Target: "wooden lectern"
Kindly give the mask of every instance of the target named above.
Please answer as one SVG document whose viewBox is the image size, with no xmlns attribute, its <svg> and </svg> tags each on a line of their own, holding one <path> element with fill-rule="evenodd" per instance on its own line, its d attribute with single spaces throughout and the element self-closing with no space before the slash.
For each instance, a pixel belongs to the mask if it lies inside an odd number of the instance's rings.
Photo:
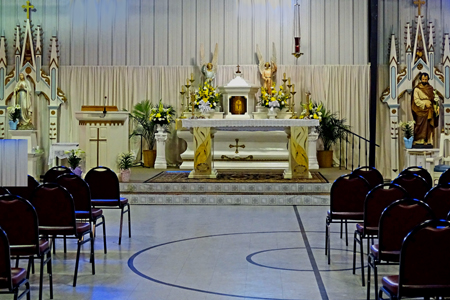
<svg viewBox="0 0 450 300">
<path fill-rule="evenodd" d="M 104 166 L 118 172 L 117 159 L 119 154 L 123 152 L 128 152 L 128 135 L 129 113 L 125 111 L 118 111 L 117 106 L 83 106 L 81 111 L 74 113 L 78 121 L 79 119 L 79 138 L 80 148 L 86 152 L 85 173 L 95 166 Z"/>
</svg>

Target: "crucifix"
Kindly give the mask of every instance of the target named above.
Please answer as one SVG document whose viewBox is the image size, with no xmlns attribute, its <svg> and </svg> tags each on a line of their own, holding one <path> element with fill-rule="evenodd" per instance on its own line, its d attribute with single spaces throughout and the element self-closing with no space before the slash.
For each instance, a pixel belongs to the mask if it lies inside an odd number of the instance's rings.
<svg viewBox="0 0 450 300">
<path fill-rule="evenodd" d="M 27 14 L 27 19 L 30 19 L 30 10 L 35 12 L 36 10 L 33 5 L 30 5 L 30 1 L 27 1 L 27 5 L 22 5 L 22 9 L 23 7 L 25 12 L 26 10 Z"/>
<path fill-rule="evenodd" d="M 237 67 L 237 71 L 236 74 L 240 74 L 241 73 L 240 69 L 240 65 L 238 63 Z"/>
<path fill-rule="evenodd" d="M 97 153 L 96 153 L 97 158 L 96 165 L 99 166 L 100 147 L 100 143 L 101 141 L 105 142 L 108 140 L 105 138 L 100 138 L 100 128 L 97 128 L 97 134 L 96 138 L 93 138 L 89 139 L 90 142 L 93 141 L 97 143 L 97 148 L 96 146 Z"/>
<path fill-rule="evenodd" d="M 421 15 L 421 6 L 425 4 L 426 2 L 423 0 L 416 0 L 412 3 L 418 6 L 418 15 Z"/>
<path fill-rule="evenodd" d="M 244 149 L 245 147 L 245 145 L 239 145 L 238 142 L 239 144 L 239 139 L 235 139 L 236 143 L 236 145 L 234 145 L 230 144 L 229 147 L 230 148 L 236 148 L 235 153 L 237 154 L 239 153 L 238 149 L 239 147 Z"/>
</svg>

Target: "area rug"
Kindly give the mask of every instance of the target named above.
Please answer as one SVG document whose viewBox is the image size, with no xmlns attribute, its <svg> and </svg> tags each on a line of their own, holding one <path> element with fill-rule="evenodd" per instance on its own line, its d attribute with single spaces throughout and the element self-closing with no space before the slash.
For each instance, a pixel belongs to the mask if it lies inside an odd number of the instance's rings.
<svg viewBox="0 0 450 300">
<path fill-rule="evenodd" d="M 228 171 L 220 170 L 216 179 L 189 179 L 188 176 L 191 171 L 164 171 L 145 181 L 145 183 L 186 183 L 203 182 L 226 183 L 234 183 L 238 182 L 243 183 L 263 183 L 267 182 L 270 183 L 274 182 L 283 183 L 328 183 L 328 181 L 319 171 L 310 171 L 312 178 L 284 179 L 282 171 L 252 171 L 251 173 L 238 171 Z"/>
</svg>

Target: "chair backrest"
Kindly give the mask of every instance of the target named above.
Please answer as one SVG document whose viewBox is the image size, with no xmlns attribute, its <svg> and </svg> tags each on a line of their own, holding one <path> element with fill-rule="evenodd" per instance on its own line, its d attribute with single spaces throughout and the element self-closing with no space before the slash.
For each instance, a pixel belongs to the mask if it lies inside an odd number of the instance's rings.
<svg viewBox="0 0 450 300">
<path fill-rule="evenodd" d="M 384 180 L 382 175 L 376 168 L 368 166 L 363 166 L 354 170 L 351 174 L 352 175 L 358 175 L 362 177 L 367 180 L 371 187 L 372 188 L 373 188 L 380 184 L 383 184 Z"/>
<path fill-rule="evenodd" d="M 10 194 L 10 191 L 5 187 L 1 187 L 0 185 L 0 195 Z"/>
<path fill-rule="evenodd" d="M 88 212 L 91 213 L 91 201 L 90 190 L 88 184 L 80 177 L 72 173 L 73 174 L 65 174 L 61 175 L 56 179 L 56 183 L 60 185 L 65 188 L 71 194 L 74 201 L 75 210 L 78 211 Z"/>
<path fill-rule="evenodd" d="M 89 186 L 91 191 L 91 199 L 116 199 L 120 202 L 120 187 L 118 178 L 115 172 L 106 167 L 100 166 L 92 169 L 87 172 L 85 179 Z"/>
<path fill-rule="evenodd" d="M 75 230 L 76 228 L 75 215 L 75 211 L 73 199 L 69 192 L 63 187 L 55 183 L 44 183 L 37 187 L 34 191 L 31 197 L 31 202 L 35 207 L 39 220 L 39 226 L 57 227 L 65 227 Z"/>
<path fill-rule="evenodd" d="M 32 192 L 39 184 L 39 183 L 33 176 L 29 175 L 28 174 L 27 181 L 27 186 L 21 187 L 23 186 L 15 187 L 7 187 L 11 194 L 18 195 L 25 199 L 30 200 Z"/>
<path fill-rule="evenodd" d="M 364 205 L 364 201 L 367 194 L 370 190 L 370 186 L 368 182 L 362 177 L 358 175 L 354 175 L 346 174 L 348 175 L 343 175 L 336 179 L 332 185 L 330 192 L 330 213 L 332 214 L 335 212 L 358 212 L 363 213 Z"/>
<path fill-rule="evenodd" d="M 380 217 L 385 208 L 395 201 L 403 199 L 408 197 L 406 190 L 399 185 L 390 183 L 382 184 L 374 188 L 367 194 L 364 205 L 364 228 L 378 228 Z"/>
<path fill-rule="evenodd" d="M 385 209 L 381 215 L 379 223 L 379 231 L 378 235 L 379 241 L 379 256 L 380 260 L 387 260 L 386 258 L 391 254 L 400 253 L 402 243 L 407 234 L 416 226 L 427 220 L 434 219 L 434 215 L 430 207 L 422 201 L 415 199 L 402 199 L 394 202 Z"/>
<path fill-rule="evenodd" d="M 7 235 L 4 230 L 0 226 L 0 288 L 6 288 L 12 290 L 11 270 L 10 249 L 9 243 Z"/>
<path fill-rule="evenodd" d="M 440 175 L 438 182 L 438 184 L 450 184 L 450 169 L 448 169 Z"/>
<path fill-rule="evenodd" d="M 424 223 L 414 228 L 405 238 L 401 249 L 400 258 L 398 300 L 401 297 L 423 297 L 450 296 L 450 222 L 442 220 L 432 220 Z"/>
<path fill-rule="evenodd" d="M 438 184 L 429 191 L 425 196 L 424 202 L 428 204 L 435 214 L 436 218 L 441 219 L 445 219 L 450 211 L 450 184 Z"/>
<path fill-rule="evenodd" d="M 411 166 L 401 171 L 399 175 L 407 174 L 410 173 L 415 174 L 420 176 L 429 184 L 429 188 L 431 188 L 433 185 L 433 181 L 432 177 L 428 171 L 422 167 L 420 166 Z"/>
<path fill-rule="evenodd" d="M 0 227 L 2 227 L 8 235 L 11 248 L 18 246 L 29 254 L 30 252 L 38 254 L 39 249 L 39 240 L 38 217 L 34 207 L 29 201 L 16 195 L 4 195 L 0 197 Z"/>
<path fill-rule="evenodd" d="M 72 172 L 68 167 L 64 166 L 55 166 L 47 171 L 44 176 L 43 182 L 45 183 L 50 182 L 55 182 L 56 178 L 61 175 L 64 174 L 68 173 L 72 173 Z"/>
<path fill-rule="evenodd" d="M 410 173 L 399 175 L 399 176 L 392 181 L 392 183 L 397 184 L 404 188 L 408 193 L 410 197 L 416 199 L 423 200 L 425 195 L 429 190 L 431 188 L 424 178 L 418 175 Z"/>
</svg>

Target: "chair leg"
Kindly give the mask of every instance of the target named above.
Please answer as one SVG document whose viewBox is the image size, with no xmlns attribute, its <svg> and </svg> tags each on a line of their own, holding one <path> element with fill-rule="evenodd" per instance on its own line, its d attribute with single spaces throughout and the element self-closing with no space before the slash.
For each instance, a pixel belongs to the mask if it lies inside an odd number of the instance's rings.
<svg viewBox="0 0 450 300">
<path fill-rule="evenodd" d="M 44 265 L 44 255 L 41 255 L 40 267 L 40 271 L 39 288 L 39 300 L 42 300 L 42 295 L 43 283 Z"/>
<path fill-rule="evenodd" d="M 359 242 L 358 238 L 357 240 L 358 232 L 359 231 L 355 230 L 354 235 L 353 253 L 353 267 L 352 274 L 355 274 L 356 264 L 356 243 L 360 243 Z"/>
<path fill-rule="evenodd" d="M 122 207 L 121 210 L 120 222 L 119 237 L 119 243 L 117 244 L 121 245 L 122 232 L 123 224 L 123 219 L 124 207 Z"/>
<path fill-rule="evenodd" d="M 92 265 L 92 274 L 95 275 L 95 264 L 94 247 L 94 240 L 93 233 L 91 230 L 90 234 L 91 244 L 91 253 L 90 253 Z"/>
<path fill-rule="evenodd" d="M 340 237 L 342 240 L 343 234 L 343 220 L 341 220 L 340 227 Z"/>
<path fill-rule="evenodd" d="M 365 276 L 364 261 L 363 244 L 364 237 L 361 234 L 360 241 L 360 254 L 361 266 L 361 270 L 362 286 L 365 286 Z M 368 245 L 368 240 L 367 243 Z"/>
<path fill-rule="evenodd" d="M 30 285 L 28 281 L 25 283 L 25 284 L 27 295 L 27 300 L 30 300 L 31 299 L 30 290 Z"/>
<path fill-rule="evenodd" d="M 325 255 L 327 255 L 328 245 L 328 221 L 326 218 L 326 223 L 325 238 Z"/>
<path fill-rule="evenodd" d="M 328 252 L 328 265 L 330 264 L 331 256 L 331 250 L 330 239 L 331 233 L 330 231 L 331 227 L 330 229 L 330 224 L 328 224 L 328 234 L 327 238 Z"/>
<path fill-rule="evenodd" d="M 380 299 L 378 297 L 378 281 L 377 266 L 378 265 L 374 264 L 374 284 L 375 294 L 375 298 L 376 300 Z"/>
<path fill-rule="evenodd" d="M 107 252 L 106 236 L 106 229 L 105 222 L 105 218 L 102 214 L 101 219 L 102 217 L 103 229 L 103 234 L 104 250 L 105 255 Z"/>
<path fill-rule="evenodd" d="M 49 274 L 49 278 L 50 294 L 50 299 L 53 299 L 53 286 L 52 269 L 52 262 L 51 253 L 50 250 L 47 254 L 47 261 L 48 259 L 47 266 L 47 273 Z"/>
<path fill-rule="evenodd" d="M 129 203 L 127 203 L 128 211 L 127 209 L 128 213 L 128 224 L 129 234 L 129 238 L 131 238 L 131 220 L 130 207 Z"/>
<path fill-rule="evenodd" d="M 67 253 L 67 247 L 66 236 L 65 234 L 63 239 L 64 241 L 64 253 Z"/>
<path fill-rule="evenodd" d="M 77 248 L 76 263 L 75 268 L 73 284 L 73 287 L 76 287 L 77 277 L 78 269 L 80 254 L 81 242 L 81 238 L 78 239 Z"/>
<path fill-rule="evenodd" d="M 52 238 L 53 253 L 54 254 L 56 254 L 56 246 L 55 248 L 56 241 L 56 237 L 54 234 Z"/>
<path fill-rule="evenodd" d="M 346 242 L 346 246 L 348 246 L 348 227 L 347 218 L 345 221 L 345 228 Z"/>
<path fill-rule="evenodd" d="M 368 259 L 368 267 L 367 284 L 367 292 L 366 290 L 367 296 L 367 300 L 371 299 L 370 298 L 370 291 L 371 275 L 371 270 L 372 266 L 371 257 L 369 254 Z"/>
</svg>

